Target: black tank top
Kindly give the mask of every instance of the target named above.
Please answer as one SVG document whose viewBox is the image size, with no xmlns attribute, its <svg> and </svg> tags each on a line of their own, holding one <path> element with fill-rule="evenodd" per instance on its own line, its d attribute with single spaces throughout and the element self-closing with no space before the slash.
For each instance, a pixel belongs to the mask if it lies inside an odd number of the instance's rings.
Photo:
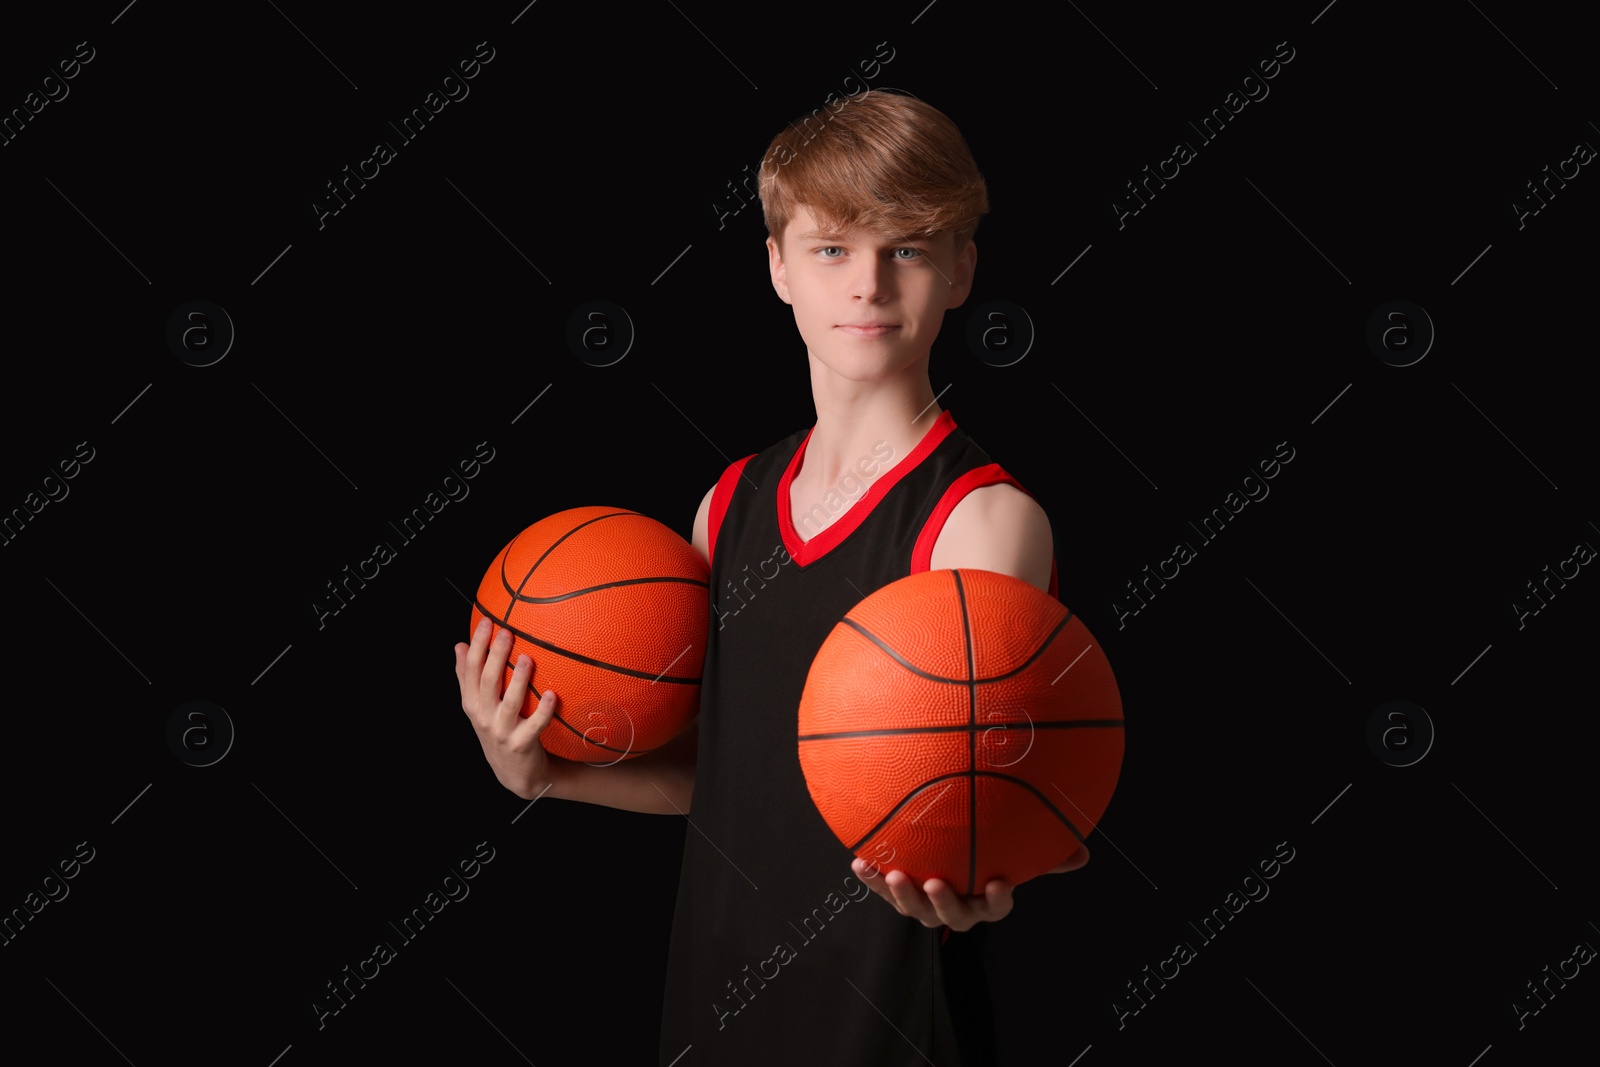
<svg viewBox="0 0 1600 1067">
<path fill-rule="evenodd" d="M 862 598 L 897 579 L 926 570 L 943 522 L 968 491 L 997 482 L 1019 485 L 943 413 L 906 457 L 863 457 L 864 469 L 877 475 L 866 487 L 847 482 L 816 503 L 839 518 L 803 542 L 796 528 L 812 512 L 790 515 L 790 484 L 801 465 L 809 429 L 729 466 L 714 489 L 707 527 L 711 566 L 711 621 L 703 677 L 696 776 L 668 961 L 660 1065 L 761 1064 L 975 1067 L 995 1062 L 995 1035 L 982 954 L 986 923 L 959 934 L 902 916 L 852 874 L 852 855 L 828 827 L 810 797 L 798 760 L 797 711 L 811 661 L 831 630 Z M 1054 560 L 1048 592 L 1058 595 Z"/>
</svg>

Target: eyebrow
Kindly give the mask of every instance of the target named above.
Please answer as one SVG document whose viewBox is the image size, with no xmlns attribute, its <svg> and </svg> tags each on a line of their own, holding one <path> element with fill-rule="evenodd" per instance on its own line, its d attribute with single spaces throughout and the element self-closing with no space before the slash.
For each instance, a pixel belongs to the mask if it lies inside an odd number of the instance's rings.
<svg viewBox="0 0 1600 1067">
<path fill-rule="evenodd" d="M 844 242 L 850 238 L 847 234 L 823 231 L 809 231 L 796 235 L 796 239 L 800 241 L 819 240 Z M 932 239 L 930 235 L 904 235 L 888 237 L 882 239 L 895 243 L 914 243 L 925 242 Z"/>
</svg>

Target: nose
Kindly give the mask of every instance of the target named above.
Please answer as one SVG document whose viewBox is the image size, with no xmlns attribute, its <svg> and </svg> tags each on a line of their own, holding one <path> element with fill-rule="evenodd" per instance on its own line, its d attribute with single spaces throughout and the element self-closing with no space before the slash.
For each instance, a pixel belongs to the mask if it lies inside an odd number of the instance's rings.
<svg viewBox="0 0 1600 1067">
<path fill-rule="evenodd" d="M 850 289 L 851 295 L 870 302 L 884 295 L 889 284 L 890 266 L 879 257 L 873 256 L 862 256 L 855 266 L 851 280 Z"/>
</svg>

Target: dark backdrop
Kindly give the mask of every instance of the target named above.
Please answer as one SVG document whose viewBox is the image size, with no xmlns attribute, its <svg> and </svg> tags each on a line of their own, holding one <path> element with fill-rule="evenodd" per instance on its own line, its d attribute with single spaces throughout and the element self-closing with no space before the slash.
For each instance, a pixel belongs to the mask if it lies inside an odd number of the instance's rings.
<svg viewBox="0 0 1600 1067">
<path fill-rule="evenodd" d="M 725 465 L 813 422 L 803 344 L 766 278 L 760 212 L 732 192 L 777 129 L 842 90 L 860 61 L 891 54 L 873 83 L 917 93 L 965 130 L 993 194 L 972 300 L 948 315 L 930 366 L 942 406 L 1045 505 L 1054 524 L 1062 600 L 1082 616 L 1116 670 L 1128 723 L 1123 777 L 1082 872 L 1027 883 L 991 936 L 993 987 L 1008 1063 L 1104 1064 L 1215 1057 L 1294 1063 L 1546 1063 L 1595 1015 L 1597 986 L 1574 947 L 1600 942 L 1591 865 L 1594 613 L 1600 582 L 1582 562 L 1598 543 L 1590 376 L 1596 188 L 1576 144 L 1598 142 L 1590 55 L 1573 14 L 1468 4 L 1412 12 L 1352 1 L 1224 10 L 922 1 L 862 6 L 467 4 L 414 13 L 374 4 L 330 14 L 305 5 L 110 3 L 16 23 L 0 35 L 0 106 L 23 109 L 0 146 L 8 323 L 1 507 L 0 582 L 11 614 L 1 909 L 23 909 L 0 948 L 12 1042 L 41 1042 L 70 1063 L 367 1063 L 438 1045 L 474 1063 L 652 1063 L 684 820 L 517 799 L 498 787 L 460 710 L 449 647 L 467 635 L 468 593 L 497 549 L 537 517 L 590 503 L 634 507 L 688 535 L 697 502 Z M 320 1029 L 313 1002 L 474 850 L 492 856 L 458 899 Z M 335 614 L 315 605 L 484 441 L 478 476 Z M 566 340 L 570 317 L 591 299 L 624 308 L 635 336 L 620 362 L 583 361 Z M 1280 446 L 1294 457 L 1211 543 L 1190 530 Z M 494 51 L 466 88 L 407 143 L 392 128 L 463 60 Z M 1211 942 L 1192 931 L 1265 859 L 1293 856 Z M 396 155 L 334 215 L 313 207 L 383 139 Z M 1197 555 L 1140 607 L 1127 588 L 1183 540 Z M 1196 955 L 1141 1005 L 1128 989 L 1187 940 Z M 1161 166 L 1183 140 L 1195 155 L 1139 206 L 1126 184 Z M 1190 125 L 1231 102 L 1239 110 L 1209 141 Z M 973 316 L 1001 331 L 969 345 Z"/>
</svg>

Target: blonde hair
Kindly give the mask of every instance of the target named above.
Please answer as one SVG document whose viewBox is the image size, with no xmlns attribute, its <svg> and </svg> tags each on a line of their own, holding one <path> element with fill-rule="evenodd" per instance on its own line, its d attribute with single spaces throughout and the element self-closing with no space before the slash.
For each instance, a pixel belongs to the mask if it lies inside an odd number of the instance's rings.
<svg viewBox="0 0 1600 1067">
<path fill-rule="evenodd" d="M 800 205 L 826 224 L 844 231 L 859 226 L 892 237 L 925 237 L 949 231 L 959 253 L 971 239 L 989 206 L 985 182 L 961 133 L 945 114 L 911 96 L 870 89 L 798 119 L 773 139 L 761 168 L 758 189 L 768 233 L 781 243 L 784 230 Z"/>
</svg>

